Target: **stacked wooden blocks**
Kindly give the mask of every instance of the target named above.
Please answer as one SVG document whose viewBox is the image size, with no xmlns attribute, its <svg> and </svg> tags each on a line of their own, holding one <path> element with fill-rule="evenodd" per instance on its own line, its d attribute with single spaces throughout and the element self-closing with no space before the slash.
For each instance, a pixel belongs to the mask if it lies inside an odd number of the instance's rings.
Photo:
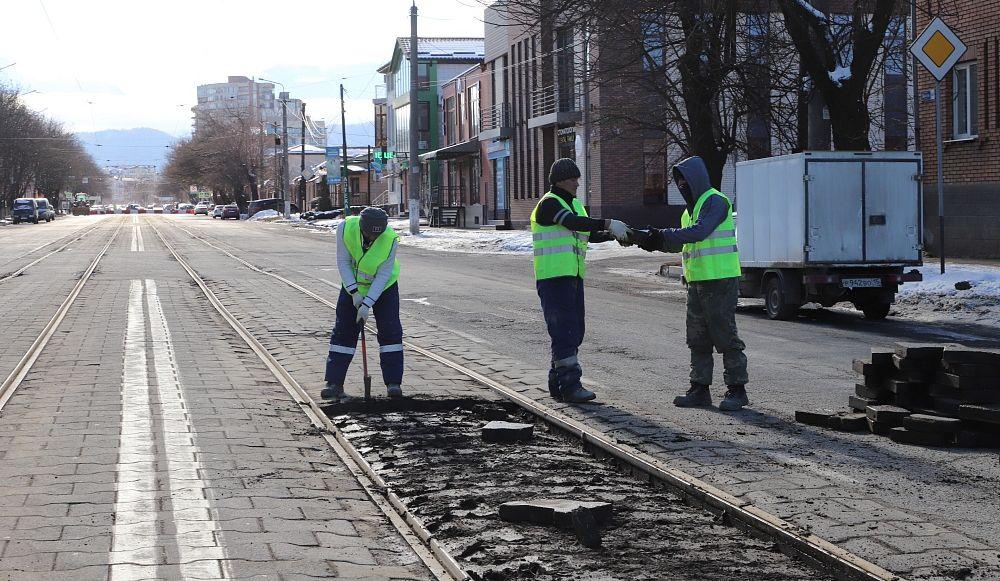
<svg viewBox="0 0 1000 581">
<path fill-rule="evenodd" d="M 968 348 L 956 345 L 897 343 L 893 349 L 873 349 L 870 359 L 854 360 L 853 367 L 859 378 L 848 406 L 857 413 L 864 413 L 871 433 L 888 436 L 896 442 L 933 446 L 1000 447 L 1000 351 Z M 796 420 L 804 423 L 837 429 L 855 415 L 843 413 L 796 412 Z"/>
</svg>

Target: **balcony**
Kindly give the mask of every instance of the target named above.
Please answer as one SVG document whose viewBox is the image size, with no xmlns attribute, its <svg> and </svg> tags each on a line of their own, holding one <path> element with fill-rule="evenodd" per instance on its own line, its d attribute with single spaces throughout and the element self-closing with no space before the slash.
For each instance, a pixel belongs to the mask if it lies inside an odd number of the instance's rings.
<svg viewBox="0 0 1000 581">
<path fill-rule="evenodd" d="M 571 126 L 582 119 L 582 114 L 576 107 L 574 95 L 570 89 L 562 93 L 555 84 L 535 90 L 531 94 L 531 114 L 527 124 L 529 128 L 543 127 L 553 125 L 560 127 Z"/>
<path fill-rule="evenodd" d="M 506 103 L 500 103 L 481 111 L 481 129 L 479 135 L 479 141 L 485 141 L 496 139 L 507 139 L 512 136 L 511 117 L 510 105 Z"/>
</svg>

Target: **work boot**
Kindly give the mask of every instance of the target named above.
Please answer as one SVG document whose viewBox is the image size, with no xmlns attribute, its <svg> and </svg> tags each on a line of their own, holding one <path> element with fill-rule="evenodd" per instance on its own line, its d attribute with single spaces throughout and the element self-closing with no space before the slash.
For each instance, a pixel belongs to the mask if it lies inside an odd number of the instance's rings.
<svg viewBox="0 0 1000 581">
<path fill-rule="evenodd" d="M 588 390 L 582 386 L 578 386 L 575 390 L 562 394 L 562 401 L 569 403 L 585 403 L 595 399 L 597 395 L 593 392 Z"/>
<path fill-rule="evenodd" d="M 557 371 L 553 368 L 548 372 L 548 388 L 551 397 L 557 401 L 561 401 L 562 399 Z"/>
<path fill-rule="evenodd" d="M 322 390 L 320 395 L 323 400 L 338 400 L 345 397 L 344 386 L 332 383 L 327 383 L 325 388 Z"/>
<path fill-rule="evenodd" d="M 744 386 L 740 385 L 738 386 L 729 386 L 723 400 L 719 405 L 719 409 L 723 411 L 737 411 L 741 409 L 749 403 L 748 397 Z"/>
<path fill-rule="evenodd" d="M 400 384 L 387 384 L 387 393 L 388 397 L 393 399 L 402 398 L 403 392 Z"/>
<path fill-rule="evenodd" d="M 712 400 L 708 384 L 691 383 L 691 386 L 685 395 L 676 397 L 673 402 L 675 406 L 684 408 L 695 407 L 708 407 L 712 405 Z"/>
</svg>

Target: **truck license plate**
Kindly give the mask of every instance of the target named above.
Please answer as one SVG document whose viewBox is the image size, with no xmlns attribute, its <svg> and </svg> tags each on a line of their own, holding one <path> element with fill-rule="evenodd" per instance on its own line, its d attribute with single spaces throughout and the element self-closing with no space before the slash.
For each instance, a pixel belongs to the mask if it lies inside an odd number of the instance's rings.
<svg viewBox="0 0 1000 581">
<path fill-rule="evenodd" d="M 880 278 L 842 278 L 841 283 L 844 288 L 878 288 L 882 287 L 882 282 Z"/>
</svg>

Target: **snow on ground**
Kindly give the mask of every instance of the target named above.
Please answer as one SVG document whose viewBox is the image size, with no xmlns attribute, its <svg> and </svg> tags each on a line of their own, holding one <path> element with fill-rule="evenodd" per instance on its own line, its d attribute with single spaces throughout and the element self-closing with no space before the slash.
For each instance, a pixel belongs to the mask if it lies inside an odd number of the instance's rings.
<svg viewBox="0 0 1000 581">
<path fill-rule="evenodd" d="M 396 230 L 400 237 L 401 244 L 430 250 L 482 254 L 530 254 L 532 250 L 532 238 L 529 230 L 506 230 L 433 228 L 423 225 L 418 235 L 411 235 L 409 231 L 409 222 L 405 220 L 390 220 L 389 225 Z M 613 241 L 608 243 L 591 244 L 587 258 L 598 260 L 644 252 L 635 248 L 624 248 Z M 294 225 L 334 232 L 343 221 L 340 219 L 315 221 L 310 223 L 302 221 Z M 274 223 L 287 223 L 283 219 Z"/>
<path fill-rule="evenodd" d="M 938 265 L 934 263 L 919 268 L 925 281 L 901 285 L 893 311 L 894 316 L 926 321 L 977 323 L 991 325 L 1000 325 L 1000 266 L 992 266 L 956 263 L 946 265 L 946 273 L 941 275 Z M 969 289 L 961 290 L 956 288 L 956 283 L 968 283 Z"/>
<path fill-rule="evenodd" d="M 267 209 L 259 211 L 249 218 L 250 221 L 270 221 L 282 215 L 274 210 Z"/>
</svg>

